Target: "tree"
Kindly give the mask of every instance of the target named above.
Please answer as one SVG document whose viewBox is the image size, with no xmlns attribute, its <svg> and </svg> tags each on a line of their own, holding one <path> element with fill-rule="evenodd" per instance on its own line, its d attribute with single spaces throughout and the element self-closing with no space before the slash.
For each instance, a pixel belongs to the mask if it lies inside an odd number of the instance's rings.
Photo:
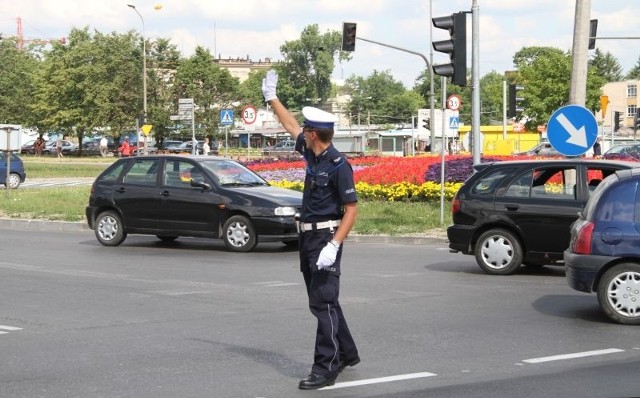
<svg viewBox="0 0 640 398">
<path fill-rule="evenodd" d="M 147 60 L 147 69 L 148 77 L 147 81 L 148 103 L 148 123 L 153 125 L 152 133 L 158 143 L 162 143 L 166 137 L 169 136 L 176 122 L 169 120 L 172 114 L 178 99 L 171 88 L 174 83 L 174 72 L 182 62 L 181 57 L 176 45 L 170 43 L 168 39 L 159 38 L 154 41 L 149 43 L 146 47 L 148 51 Z"/>
<path fill-rule="evenodd" d="M 405 102 L 408 97 L 401 101 L 401 97 L 407 90 L 401 82 L 394 79 L 388 70 L 381 72 L 375 70 L 368 78 L 359 77 L 352 75 L 346 81 L 345 92 L 351 96 L 351 100 L 344 111 L 352 116 L 364 113 L 371 114 L 371 123 L 377 124 L 411 122 L 411 115 L 417 114 L 418 107 L 410 108 L 398 113 L 396 105 L 398 101 Z"/>
<path fill-rule="evenodd" d="M 626 76 L 626 79 L 640 79 L 640 56 L 639 56 L 634 67 L 630 70 Z"/>
<path fill-rule="evenodd" d="M 503 82 L 505 79 L 504 75 L 500 74 L 495 71 L 493 71 L 483 76 L 480 80 L 480 97 L 481 101 L 480 108 L 480 121 L 482 125 L 502 124 L 503 116 L 503 104 L 504 100 L 503 91 Z"/>
<path fill-rule="evenodd" d="M 20 124 L 32 127 L 37 127 L 37 121 L 29 110 L 34 99 L 33 94 L 35 90 L 35 74 L 40 62 L 30 53 L 26 51 L 21 51 L 16 48 L 16 41 L 8 39 L 0 40 L 0 93 L 0 122 L 11 124 Z"/>
<path fill-rule="evenodd" d="M 341 32 L 335 31 L 329 31 L 320 35 L 318 25 L 313 24 L 305 27 L 299 40 L 288 41 L 279 48 L 283 56 L 283 61 L 277 68 L 279 72 L 279 84 L 278 95 L 280 100 L 291 109 L 298 108 L 309 101 L 323 103 L 329 96 L 331 88 L 331 75 L 335 67 L 334 61 L 336 56 L 341 60 L 349 59 L 349 55 L 341 50 Z M 280 81 L 286 82 L 280 87 Z"/>
<path fill-rule="evenodd" d="M 595 53 L 589 61 L 589 66 L 595 68 L 597 74 L 605 79 L 606 82 L 610 82 L 621 81 L 623 78 L 622 68 L 619 62 L 615 56 L 609 52 L 603 53 L 596 47 Z"/>
<path fill-rule="evenodd" d="M 214 62 L 214 58 L 210 52 L 202 47 L 197 47 L 194 54 L 179 65 L 175 75 L 175 89 L 174 94 L 179 98 L 193 98 L 198 108 L 195 112 L 195 121 L 200 126 L 199 136 L 214 136 L 218 130 L 220 110 L 231 107 L 237 97 L 238 79 L 231 76 L 228 70 L 222 68 Z M 175 108 L 177 113 L 177 103 Z"/>
<path fill-rule="evenodd" d="M 514 64 L 519 68 L 516 80 L 510 82 L 525 86 L 521 93 L 524 99 L 521 103 L 524 109 L 523 116 L 529 129 L 533 128 L 538 125 L 546 123 L 551 114 L 560 107 L 568 104 L 571 75 L 571 55 L 555 48 L 547 47 L 530 47 L 521 49 L 514 57 Z M 600 108 L 599 98 L 604 79 L 597 75 L 595 68 L 589 67 L 587 81 L 587 93 L 585 106 L 594 111 Z"/>
</svg>

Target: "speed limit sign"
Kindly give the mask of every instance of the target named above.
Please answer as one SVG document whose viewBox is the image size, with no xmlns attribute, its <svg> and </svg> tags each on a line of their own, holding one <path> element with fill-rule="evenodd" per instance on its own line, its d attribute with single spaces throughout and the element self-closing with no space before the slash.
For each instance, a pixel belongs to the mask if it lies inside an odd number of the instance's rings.
<svg viewBox="0 0 640 398">
<path fill-rule="evenodd" d="M 249 105 L 244 107 L 242 111 L 241 116 L 242 119 L 245 124 L 252 124 L 256 121 L 257 115 L 257 111 L 255 107 L 251 105 Z"/>
<path fill-rule="evenodd" d="M 447 108 L 453 111 L 456 111 L 460 109 L 461 105 L 461 99 L 458 95 L 454 94 L 453 94 L 448 97 L 447 102 Z"/>
</svg>

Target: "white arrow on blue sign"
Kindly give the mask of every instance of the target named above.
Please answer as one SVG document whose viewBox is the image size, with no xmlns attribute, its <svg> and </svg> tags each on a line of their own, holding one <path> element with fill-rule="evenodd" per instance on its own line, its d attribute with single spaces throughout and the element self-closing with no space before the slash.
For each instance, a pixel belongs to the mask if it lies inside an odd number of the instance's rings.
<svg viewBox="0 0 640 398">
<path fill-rule="evenodd" d="M 221 125 L 232 125 L 233 123 L 233 110 L 229 109 L 222 109 L 220 113 L 220 121 Z"/>
<path fill-rule="evenodd" d="M 547 126 L 547 134 L 550 144 L 560 153 L 567 156 L 578 156 L 583 154 L 591 148 L 597 139 L 598 129 L 597 122 L 594 115 L 590 111 L 584 107 L 579 105 L 567 105 L 556 110 L 549 119 Z"/>
</svg>

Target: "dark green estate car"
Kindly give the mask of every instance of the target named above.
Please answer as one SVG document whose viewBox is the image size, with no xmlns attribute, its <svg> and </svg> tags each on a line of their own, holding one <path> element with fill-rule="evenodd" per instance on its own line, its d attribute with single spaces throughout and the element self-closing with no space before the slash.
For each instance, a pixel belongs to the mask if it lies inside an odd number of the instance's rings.
<svg viewBox="0 0 640 398">
<path fill-rule="evenodd" d="M 221 238 L 229 250 L 239 252 L 252 251 L 259 241 L 280 241 L 288 245 L 296 245 L 298 240 L 294 215 L 301 209 L 302 193 L 269 185 L 264 179 L 239 163 L 225 158 L 212 156 L 157 155 L 140 157 L 121 158 L 103 172 L 93 183 L 86 215 L 89 226 L 93 229 L 99 242 L 107 246 L 116 246 L 122 244 L 128 234 L 156 235 L 162 241 L 171 241 L 183 236 Z"/>
</svg>

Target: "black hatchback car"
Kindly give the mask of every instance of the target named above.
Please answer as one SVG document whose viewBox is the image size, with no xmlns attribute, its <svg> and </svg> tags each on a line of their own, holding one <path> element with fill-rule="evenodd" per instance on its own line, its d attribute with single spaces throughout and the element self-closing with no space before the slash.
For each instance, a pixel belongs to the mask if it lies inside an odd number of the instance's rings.
<svg viewBox="0 0 640 398">
<path fill-rule="evenodd" d="M 474 166 L 476 172 L 464 183 L 455 196 L 452 203 L 452 215 L 453 223 L 447 230 L 450 251 L 474 255 L 479 266 L 488 274 L 503 275 L 515 273 L 522 263 L 530 268 L 559 263 L 563 258 L 563 253 L 569 244 L 571 224 L 578 218 L 578 212 L 582 210 L 595 186 L 607 176 L 619 170 L 639 167 L 640 163 L 576 158 L 545 160 L 510 161 L 478 164 Z"/>
<path fill-rule="evenodd" d="M 595 191 L 577 220 L 572 224 L 570 246 L 564 253 L 564 258 L 568 285 L 576 290 L 589 293 L 596 292 L 600 307 L 609 318 L 621 324 L 640 324 L 640 169 L 618 171 L 605 179 Z"/>
<path fill-rule="evenodd" d="M 122 243 L 128 234 L 142 234 L 155 235 L 163 241 L 171 241 L 183 236 L 196 237 L 222 238 L 229 250 L 239 252 L 250 252 L 259 241 L 281 241 L 288 245 L 296 245 L 298 240 L 294 215 L 301 209 L 302 193 L 295 191 L 271 186 L 261 177 L 237 162 L 225 158 L 208 156 L 157 155 L 119 159 L 97 177 L 92 186 L 86 217 L 99 242 L 107 246 L 116 246 Z"/>
</svg>

